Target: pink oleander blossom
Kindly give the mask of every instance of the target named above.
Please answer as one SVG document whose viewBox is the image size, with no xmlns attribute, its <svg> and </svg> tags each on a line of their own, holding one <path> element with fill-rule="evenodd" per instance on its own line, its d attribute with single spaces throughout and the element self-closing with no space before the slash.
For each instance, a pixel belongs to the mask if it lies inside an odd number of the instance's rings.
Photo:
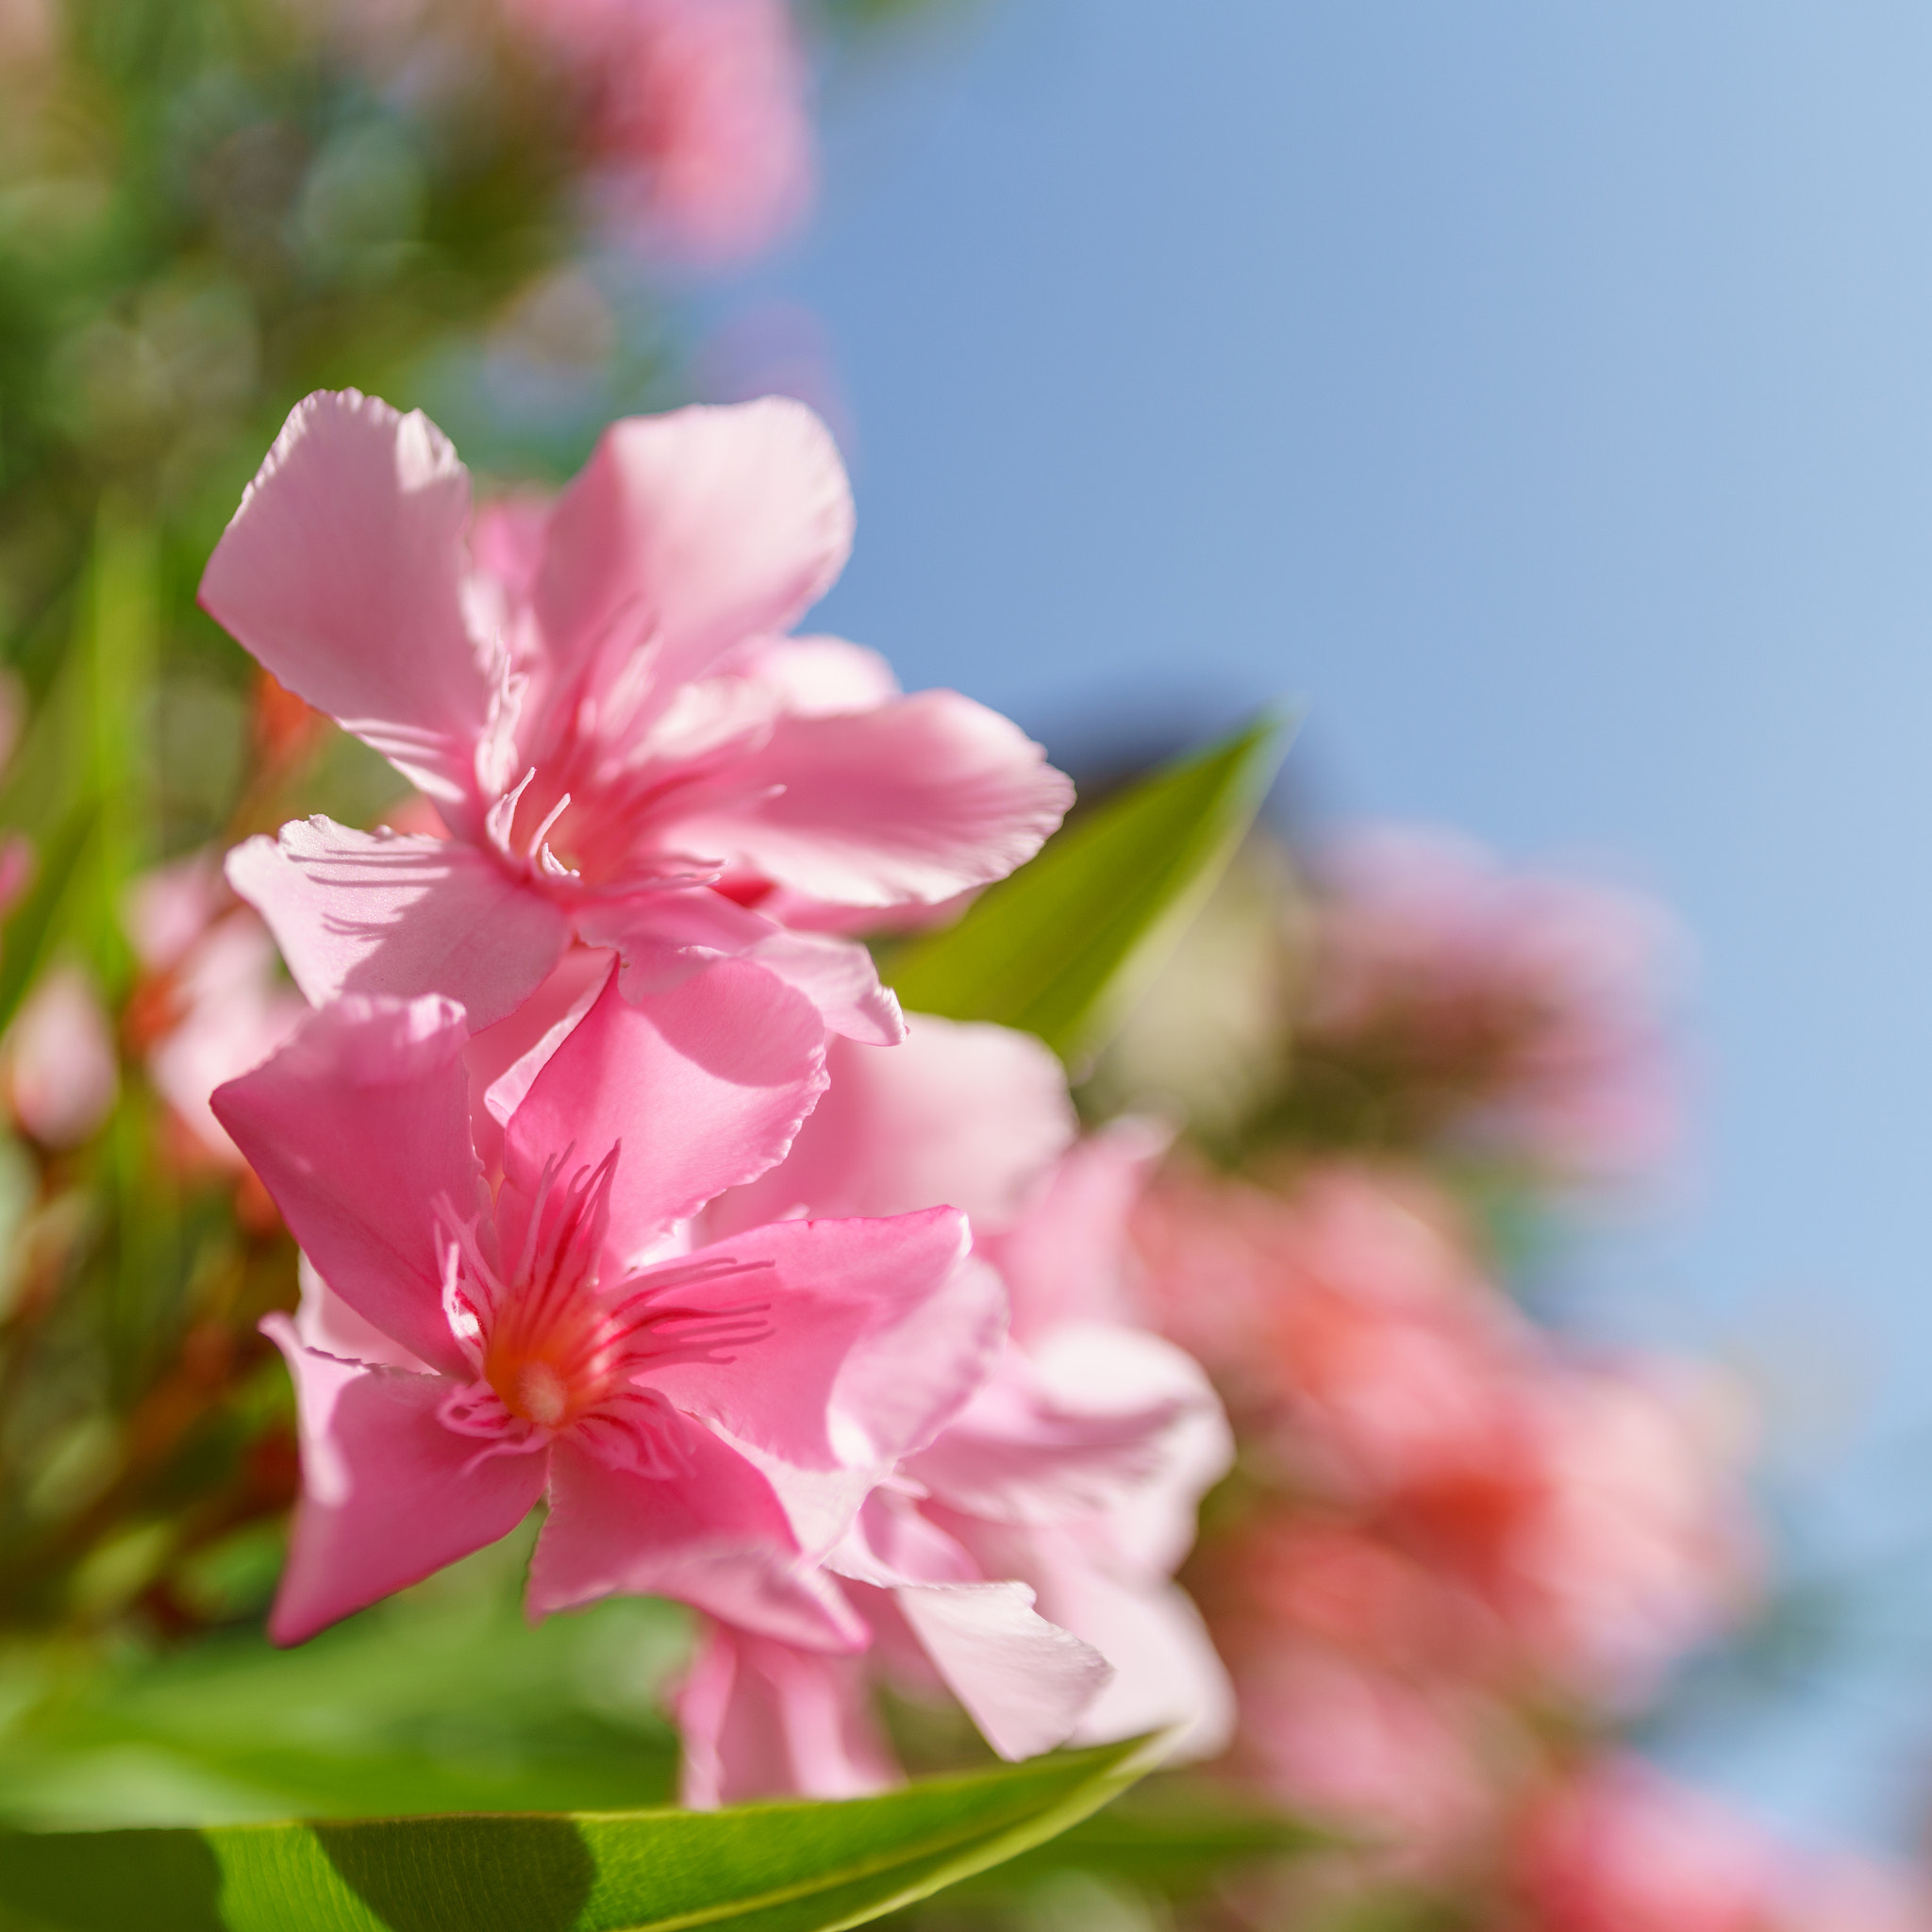
<svg viewBox="0 0 1932 1932">
<path fill-rule="evenodd" d="M 223 1167 L 242 1168 L 243 1158 L 210 1109 L 209 1098 L 218 1087 L 260 1064 L 292 1037 L 308 1009 L 294 989 L 277 977 L 275 941 L 254 911 L 233 903 L 211 858 L 198 855 L 144 874 L 129 892 L 124 921 L 146 977 L 130 1009 L 143 1020 L 141 1028 L 149 1075 L 202 1157 Z"/>
<path fill-rule="evenodd" d="M 1674 937 L 1661 910 L 1633 894 L 1561 878 L 1510 873 L 1474 842 L 1437 831 L 1380 829 L 1341 840 L 1321 857 L 1312 976 L 1294 1039 L 1304 1081 L 1338 1081 L 1357 1095 L 1373 1095 L 1382 1135 L 1443 1137 L 1569 1174 L 1625 1174 L 1654 1163 L 1672 1142 L 1677 1111 L 1676 1076 L 1659 1017 L 1664 974 Z"/>
<path fill-rule="evenodd" d="M 120 1072 L 112 1025 L 92 977 L 80 966 L 61 963 L 44 973 L 25 997 L 0 1043 L 0 1082 L 14 1118 L 23 1130 L 48 1149 L 67 1149 L 90 1140 L 105 1124 L 119 1098 Z"/>
<path fill-rule="evenodd" d="M 811 198 L 815 171 L 805 59 L 786 0 L 502 0 L 506 13 L 561 65 L 581 98 L 577 124 L 592 164 L 601 171 L 600 196 L 612 225 L 648 250 L 706 267 L 744 259 L 773 242 L 804 213 Z"/>
<path fill-rule="evenodd" d="M 433 995 L 408 1001 L 350 995 L 318 1013 L 278 1057 L 217 1093 L 214 1111 L 267 1186 L 312 1267 L 302 1318 L 269 1320 L 296 1381 L 303 1435 L 303 1493 L 271 1634 L 289 1643 L 504 1535 L 545 1497 L 549 1509 L 530 1569 L 529 1606 L 539 1615 L 619 1591 L 666 1594 L 804 1648 L 857 1648 L 865 1631 L 814 1566 L 846 1530 L 869 1488 L 958 1408 L 987 1374 L 1005 1317 L 997 1282 L 962 1265 L 967 1229 L 955 1212 L 755 1225 L 694 1246 L 683 1225 L 703 1202 L 777 1159 L 824 1084 L 822 1029 L 804 997 L 742 961 L 634 1002 L 620 991 L 609 957 L 577 954 L 513 1024 L 472 1038 L 459 1007 Z"/>
<path fill-rule="evenodd" d="M 827 1561 L 872 1636 L 869 1673 L 850 1660 L 801 1656 L 721 1623 L 711 1628 L 679 1699 L 687 1801 L 706 1805 L 787 1790 L 829 1797 L 876 1789 L 896 1774 L 868 1711 L 869 1676 L 881 1674 L 909 1689 L 951 1691 L 1004 1757 L 1175 1725 L 1181 1755 L 1209 1756 L 1224 1742 L 1232 1716 L 1226 1678 L 1192 1607 L 1169 1579 L 1192 1539 L 1195 1504 L 1229 1459 L 1224 1422 L 1199 1369 L 1174 1347 L 1120 1320 L 1123 1228 L 1159 1139 L 1129 1124 L 1070 1147 L 1074 1122 L 1058 1063 L 1025 1036 L 920 1017 L 893 1053 L 835 1041 L 829 1091 L 785 1162 L 714 1205 L 707 1220 L 716 1228 L 782 1211 L 888 1212 L 943 1199 L 972 1214 L 978 1267 L 998 1271 L 1012 1303 L 1012 1338 L 994 1374 L 928 1445 L 904 1457 Z"/>
<path fill-rule="evenodd" d="M 383 752 L 433 803 L 452 839 L 359 832 L 316 818 L 237 848 L 228 876 L 274 930 L 298 985 L 314 1005 L 346 993 L 450 996 L 482 1027 L 505 1018 L 544 980 L 573 938 L 620 952 L 627 991 L 662 991 L 715 960 L 738 957 L 808 991 L 833 1029 L 881 1043 L 897 1040 L 900 1019 L 862 947 L 836 934 L 897 920 L 998 878 L 1030 857 L 1061 817 L 1071 788 L 1012 724 L 952 691 L 900 696 L 881 660 L 842 641 L 783 635 L 837 576 L 849 548 L 853 507 L 836 448 L 809 410 L 781 399 L 619 422 L 554 505 L 517 503 L 473 519 L 468 473 L 427 420 L 348 391 L 312 395 L 294 410 L 208 563 L 201 601 L 280 683 Z"/>
</svg>

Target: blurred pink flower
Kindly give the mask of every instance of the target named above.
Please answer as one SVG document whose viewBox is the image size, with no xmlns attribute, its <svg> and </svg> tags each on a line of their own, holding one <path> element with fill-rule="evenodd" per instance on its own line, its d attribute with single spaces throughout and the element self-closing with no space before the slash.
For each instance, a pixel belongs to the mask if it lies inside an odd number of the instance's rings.
<svg viewBox="0 0 1932 1932">
<path fill-rule="evenodd" d="M 302 1323 L 268 1320 L 294 1376 L 302 1414 L 304 1492 L 270 1632 L 289 1643 L 508 1533 L 544 1496 L 549 1511 L 530 1569 L 529 1607 L 540 1615 L 618 1591 L 667 1594 L 803 1648 L 856 1649 L 866 1633 L 816 1568 L 875 1483 L 956 1411 L 988 1372 L 1005 1311 L 997 1284 L 963 1268 L 966 1224 L 945 1208 L 889 1219 L 773 1223 L 692 1249 L 680 1224 L 724 1187 L 750 1179 L 781 1155 L 823 1086 L 823 1035 L 808 1003 L 768 974 L 737 961 L 664 993 L 625 998 L 609 958 L 580 954 L 514 1026 L 474 1038 L 451 1001 L 347 998 L 321 1011 L 274 1060 L 219 1091 L 214 1110 L 265 1183 L 313 1269 Z"/>
<path fill-rule="evenodd" d="M 573 936 L 620 952 L 628 991 L 664 990 L 717 959 L 740 957 L 809 993 L 834 1029 L 880 1042 L 899 1037 L 898 1010 L 860 945 L 833 936 L 995 880 L 1032 855 L 1066 809 L 1071 788 L 1013 724 L 954 692 L 900 696 L 881 660 L 844 642 L 780 635 L 836 578 L 849 548 L 853 508 L 836 448 L 810 411 L 781 399 L 617 423 L 555 505 L 510 504 L 472 523 L 467 473 L 433 425 L 352 392 L 314 394 L 295 409 L 208 563 L 201 600 L 281 683 L 382 751 L 436 806 L 453 839 L 358 832 L 315 818 L 236 848 L 228 876 L 269 923 L 302 990 L 315 1005 L 345 992 L 452 996 L 479 1026 L 504 1019 L 545 979 Z"/>
<path fill-rule="evenodd" d="M 1449 1135 L 1564 1174 L 1622 1174 L 1653 1162 L 1674 1139 L 1677 1109 L 1674 1072 L 1659 1023 L 1661 968 L 1674 936 L 1661 910 L 1636 896 L 1569 880 L 1507 872 L 1475 843 L 1437 831 L 1381 830 L 1339 841 L 1322 859 L 1313 973 L 1295 1041 L 1307 1074 L 1332 1067 L 1389 1108 L 1408 1131 Z"/>
<path fill-rule="evenodd" d="M 133 1003 L 150 1077 L 203 1154 L 222 1166 L 242 1168 L 246 1163 L 209 1108 L 214 1089 L 258 1065 L 292 1037 L 308 1011 L 305 1001 L 277 976 L 275 948 L 267 929 L 252 910 L 235 904 L 211 858 L 198 855 L 145 874 L 129 892 L 125 922 L 148 980 Z"/>
<path fill-rule="evenodd" d="M 113 1109 L 119 1095 L 119 1068 L 112 1025 L 92 978 L 77 965 L 58 964 L 44 973 L 24 1000 L 0 1045 L 0 1073 L 8 1105 L 20 1128 L 46 1147 L 62 1149 L 79 1145 L 98 1131 Z"/>
<path fill-rule="evenodd" d="M 1003 1757 L 1022 1757 L 1065 1740 L 1098 1741 L 1178 1724 L 1180 1755 L 1210 1756 L 1224 1743 L 1233 1713 L 1225 1676 L 1192 1607 L 1169 1579 L 1192 1540 L 1197 1500 L 1228 1464 L 1226 1427 L 1201 1371 L 1177 1349 L 1119 1319 L 1124 1218 L 1160 1141 L 1130 1124 L 1068 1147 L 1074 1126 L 1062 1073 L 1049 1052 L 1025 1035 L 914 1016 L 907 1042 L 889 1054 L 840 1041 L 830 1048 L 831 1088 L 785 1162 L 710 1210 L 713 1228 L 779 1211 L 884 1213 L 945 1200 L 972 1214 L 977 1270 L 1003 1280 L 1012 1302 L 1012 1338 L 994 1374 L 929 1444 L 904 1457 L 828 1560 L 871 1632 L 875 1667 L 908 1687 L 951 1690 Z M 867 1674 L 839 1660 L 789 1658 L 724 1628 L 711 1631 L 679 1699 L 689 1802 L 711 1804 L 786 1790 L 828 1797 L 879 1787 L 893 1768 L 869 1716 Z"/>
<path fill-rule="evenodd" d="M 560 60 L 586 99 L 580 126 L 592 164 L 602 168 L 608 214 L 641 244 L 705 267 L 741 260 L 766 247 L 803 215 L 812 196 L 814 171 L 812 133 L 806 104 L 807 69 L 787 0 L 503 0 L 508 15 Z"/>
<path fill-rule="evenodd" d="M 1541 1800 L 1530 1811 L 1514 1857 L 1518 1912 L 1507 1921 L 1512 1932 L 1923 1932 L 1932 1920 L 1926 1898 L 1899 1874 L 1854 1861 L 1810 1857 L 1788 1848 L 1712 1798 L 1676 1784 L 1632 1757 L 1600 1760 Z"/>
</svg>

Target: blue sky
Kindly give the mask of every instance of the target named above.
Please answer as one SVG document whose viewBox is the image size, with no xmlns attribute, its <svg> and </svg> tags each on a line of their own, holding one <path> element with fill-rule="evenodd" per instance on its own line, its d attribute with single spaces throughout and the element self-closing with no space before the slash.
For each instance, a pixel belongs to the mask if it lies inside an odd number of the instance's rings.
<svg viewBox="0 0 1932 1932">
<path fill-rule="evenodd" d="M 1696 1177 L 1598 1264 L 1615 1323 L 1766 1362 L 1774 1419 L 1805 1462 L 1808 1537 L 1853 1557 L 1932 1527 L 1932 11 L 1922 5 L 1386 0 L 987 0 L 920 30 L 829 100 L 828 196 L 814 233 L 742 295 L 802 302 L 822 316 L 855 421 L 860 541 L 824 622 L 891 654 L 908 684 L 957 684 L 1062 745 L 1159 716 L 1213 724 L 1284 689 L 1310 707 L 1296 758 L 1306 787 L 1329 811 L 1451 821 L 1523 859 L 1586 861 L 1658 892 L 1685 921 L 1701 962 L 1690 1013 L 1704 1089 Z M 1689 1761 L 1798 1827 L 1904 1835 L 1932 1767 L 1932 1676 L 1913 1660 L 1680 1745 Z"/>
</svg>

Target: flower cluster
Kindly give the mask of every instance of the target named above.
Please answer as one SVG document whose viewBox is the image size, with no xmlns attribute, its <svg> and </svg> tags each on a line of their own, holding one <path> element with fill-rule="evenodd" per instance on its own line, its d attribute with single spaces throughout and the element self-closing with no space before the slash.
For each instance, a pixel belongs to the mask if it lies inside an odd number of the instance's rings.
<svg viewBox="0 0 1932 1932">
<path fill-rule="evenodd" d="M 352 392 L 311 396 L 291 416 L 208 565 L 201 599 L 278 683 L 382 752 L 418 790 L 425 830 L 361 832 L 317 817 L 235 849 L 226 879 L 247 908 L 213 915 L 193 868 L 149 882 L 134 924 L 154 971 L 172 974 L 189 1010 L 157 1051 L 156 1076 L 191 1125 L 200 1117 L 169 1069 L 259 1060 L 291 1018 L 249 973 L 266 924 L 311 1010 L 273 1055 L 215 1090 L 203 1138 L 241 1149 L 303 1250 L 302 1307 L 264 1324 L 286 1356 L 300 1403 L 303 1491 L 271 1633 L 290 1643 L 503 1536 L 544 1504 L 527 1590 L 535 1616 L 623 1591 L 671 1596 L 703 1613 L 702 1645 L 678 1695 L 690 1799 L 871 1790 L 896 1775 L 863 1694 L 873 1674 L 951 1691 L 1005 1756 L 1172 1724 L 1199 1754 L 1224 1740 L 1230 1694 L 1198 1619 L 1170 1580 L 1229 1449 L 1217 1398 L 1185 1354 L 1126 1320 L 1119 1277 L 1127 1215 L 1159 1141 L 1132 1124 L 1081 1141 L 1058 1063 L 1024 1036 L 902 1015 L 851 931 L 920 917 L 1023 863 L 1060 820 L 1071 788 L 1011 724 L 953 692 L 901 696 L 879 658 L 840 641 L 791 633 L 845 560 L 853 512 L 836 450 L 809 411 L 778 400 L 616 424 L 558 498 L 472 511 L 467 474 L 433 425 Z M 231 1024 L 196 1020 L 214 995 Z"/>
</svg>

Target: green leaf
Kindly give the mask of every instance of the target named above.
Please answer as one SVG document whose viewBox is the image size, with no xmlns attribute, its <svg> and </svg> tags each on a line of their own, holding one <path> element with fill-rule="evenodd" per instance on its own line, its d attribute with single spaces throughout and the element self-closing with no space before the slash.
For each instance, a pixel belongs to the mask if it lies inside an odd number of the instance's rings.
<svg viewBox="0 0 1932 1932">
<path fill-rule="evenodd" d="M 1068 824 L 1025 868 L 986 892 L 956 925 L 896 949 L 881 969 L 908 1010 L 1012 1025 L 1041 1037 L 1077 1074 L 1131 1010 L 1231 858 L 1251 822 L 1288 746 L 1287 721 L 1266 713 L 1229 740 L 1159 771 Z"/>
<path fill-rule="evenodd" d="M 76 1834 L 0 1833 L 0 1924 L 28 1932 L 673 1932 L 704 1925 L 740 1932 L 833 1932 L 916 1900 L 1034 1845 L 1096 1809 L 1152 1765 L 1162 1745 L 1145 1740 L 1041 1758 L 976 1776 L 920 1783 L 881 1797 L 842 1803 L 756 1806 L 727 1811 L 478 1815 Z"/>
</svg>

